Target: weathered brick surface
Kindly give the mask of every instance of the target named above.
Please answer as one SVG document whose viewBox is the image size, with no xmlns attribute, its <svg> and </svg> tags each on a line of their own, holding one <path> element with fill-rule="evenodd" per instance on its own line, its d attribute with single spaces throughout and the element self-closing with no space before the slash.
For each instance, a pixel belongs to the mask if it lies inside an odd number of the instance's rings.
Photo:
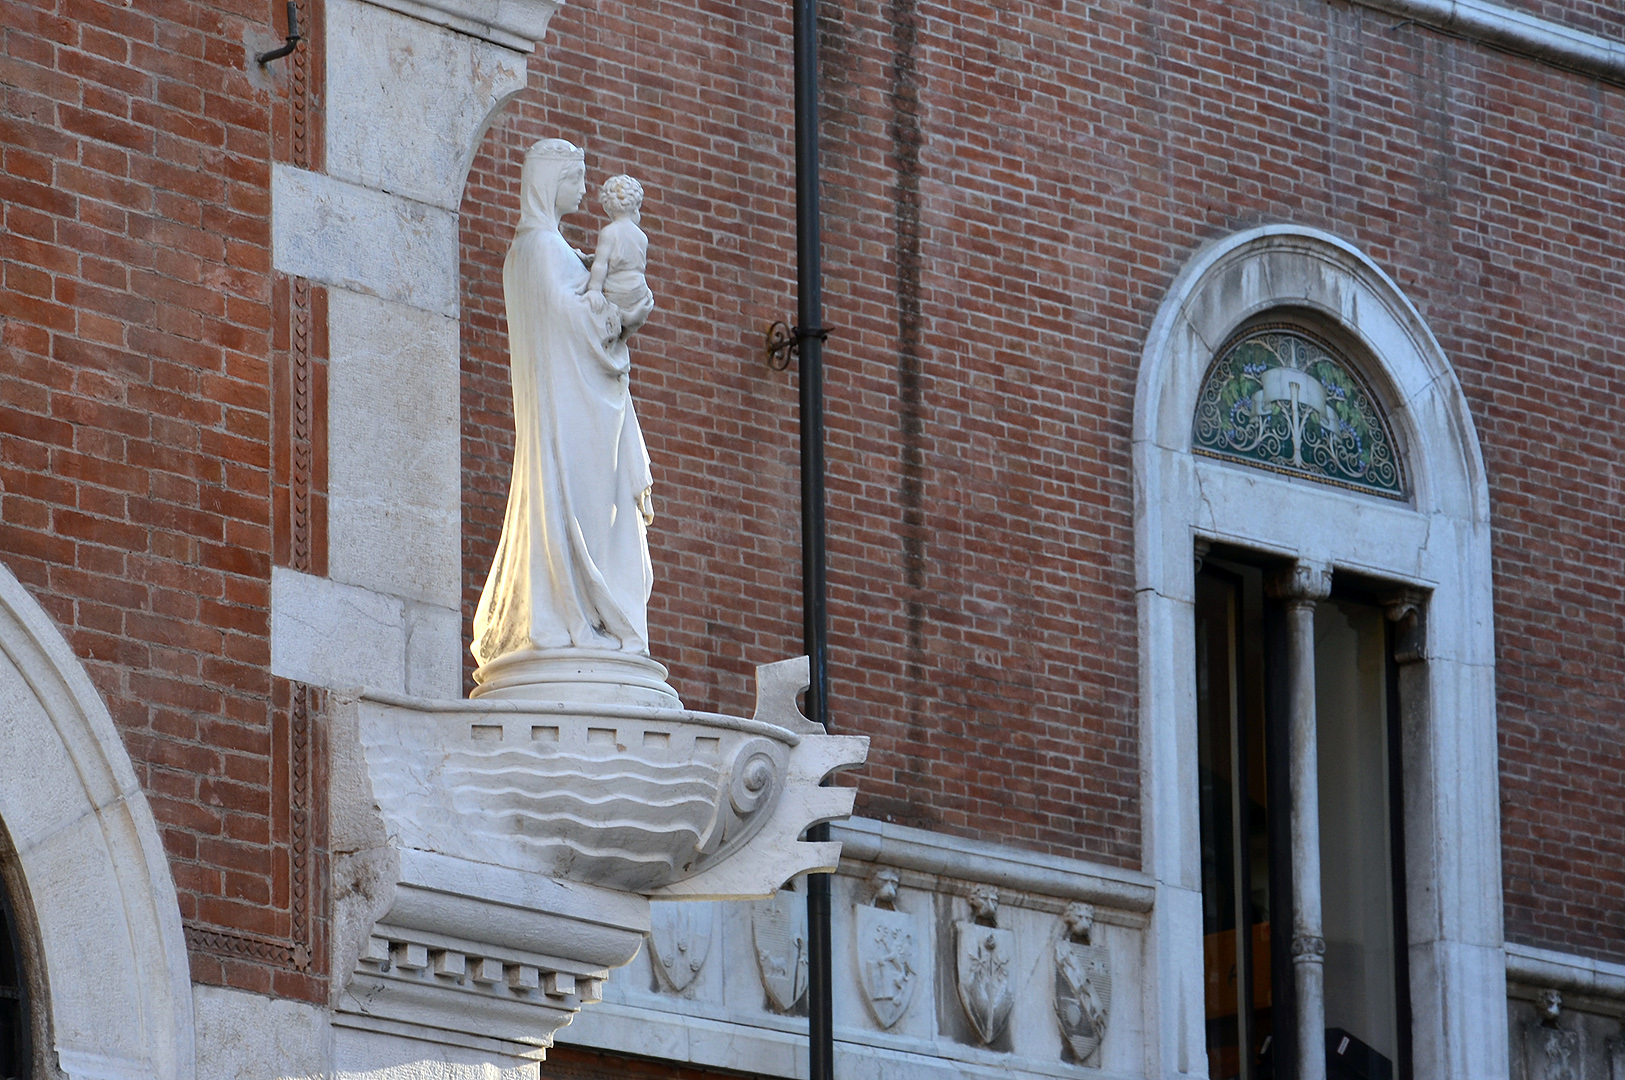
<svg viewBox="0 0 1625 1080">
<path fill-rule="evenodd" d="M 269 671 L 269 580 L 272 557 L 271 441 L 274 328 L 269 238 L 269 186 L 275 77 L 248 73 L 245 42 L 259 45 L 272 5 L 254 0 L 131 5 L 97 0 L 14 0 L 0 25 L 0 136 L 4 274 L 0 326 L 0 557 L 47 608 L 87 667 L 126 740 L 169 852 L 199 979 L 319 999 L 321 983 L 260 939 L 288 939 L 296 921 L 287 799 L 290 744 L 287 686 L 274 687 Z"/>
<path fill-rule="evenodd" d="M 1492 486 L 1508 934 L 1515 939 L 1625 958 L 1625 738 L 1621 731 L 1621 333 L 1625 328 L 1625 275 L 1614 246 L 1625 202 L 1625 91 L 1340 2 L 934 3 L 927 0 L 833 0 L 823 7 L 829 400 L 834 723 L 875 736 L 859 800 L 868 814 L 1132 866 L 1141 856 L 1129 441 L 1135 377 L 1149 322 L 1179 269 L 1202 243 L 1254 224 L 1284 220 L 1327 229 L 1366 249 L 1417 303 L 1461 375 L 1484 448 Z M 623 168 L 645 180 L 656 315 L 634 344 L 635 384 L 666 516 L 655 532 L 654 643 L 692 706 L 748 709 L 750 664 L 799 651 L 794 379 L 765 370 L 757 349 L 765 323 L 793 312 L 788 25 L 781 7 L 605 3 L 563 10 L 533 63 L 534 83 L 493 129 L 477 159 L 464 208 L 466 581 L 471 609 L 500 526 L 509 426 L 499 268 L 514 217 L 518 156 L 533 138 L 558 134 L 586 144 L 593 183 Z M 1528 7 L 1617 34 L 1620 15 L 1607 4 L 1529 2 Z M 585 247 L 602 217 L 580 213 L 572 238 Z"/>
</svg>

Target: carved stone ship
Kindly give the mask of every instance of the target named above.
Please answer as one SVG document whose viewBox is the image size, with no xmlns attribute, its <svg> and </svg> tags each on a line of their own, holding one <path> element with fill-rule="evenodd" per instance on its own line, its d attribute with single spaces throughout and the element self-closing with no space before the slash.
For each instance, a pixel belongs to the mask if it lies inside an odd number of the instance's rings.
<svg viewBox="0 0 1625 1080">
<path fill-rule="evenodd" d="M 849 815 L 856 791 L 818 786 L 830 772 L 863 762 L 867 738 L 829 735 L 799 712 L 795 696 L 806 686 L 807 660 L 802 657 L 758 668 L 758 705 L 752 718 L 642 705 L 503 700 L 433 701 L 367 692 L 335 700 L 334 837 L 339 966 L 350 970 L 335 1023 L 375 1031 L 435 1029 L 441 1041 L 533 1057 L 584 1003 L 594 1001 L 609 970 L 630 960 L 650 928 L 648 900 L 764 897 L 798 873 L 835 869 L 841 845 L 800 841 L 808 825 Z"/>
</svg>

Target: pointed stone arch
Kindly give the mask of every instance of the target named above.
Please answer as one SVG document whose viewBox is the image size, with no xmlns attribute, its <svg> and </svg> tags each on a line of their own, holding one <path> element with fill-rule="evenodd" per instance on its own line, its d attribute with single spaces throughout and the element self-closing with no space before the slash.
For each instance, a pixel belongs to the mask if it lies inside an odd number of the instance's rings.
<svg viewBox="0 0 1625 1080">
<path fill-rule="evenodd" d="M 33 1006 L 47 1009 L 52 1047 L 46 1048 L 69 1080 L 193 1080 L 195 1073 L 191 983 L 176 892 L 158 830 L 121 739 L 88 676 L 47 614 L 8 570 L 0 566 L 0 816 L 14 846 L 44 968 L 44 1001 Z"/>
<path fill-rule="evenodd" d="M 1419 312 L 1389 276 L 1355 246 L 1320 230 L 1273 224 L 1225 237 L 1198 252 L 1178 277 L 1152 323 L 1138 379 L 1134 426 L 1135 516 L 1146 868 L 1156 880 L 1157 896 L 1148 961 L 1157 975 L 1148 1018 L 1152 1075 L 1204 1074 L 1202 909 L 1195 710 L 1194 555 L 1196 541 L 1215 541 L 1385 580 L 1427 595 L 1425 643 L 1401 676 L 1407 892 L 1414 1073 L 1420 1080 L 1470 1076 L 1492 1080 L 1508 1076 L 1501 881 L 1489 498 L 1484 462 L 1465 398 L 1450 363 Z M 1409 473 L 1409 500 L 1398 501 L 1198 454 L 1192 420 L 1205 376 L 1217 352 L 1248 326 L 1280 314 L 1307 320 L 1346 343 L 1385 406 Z"/>
</svg>

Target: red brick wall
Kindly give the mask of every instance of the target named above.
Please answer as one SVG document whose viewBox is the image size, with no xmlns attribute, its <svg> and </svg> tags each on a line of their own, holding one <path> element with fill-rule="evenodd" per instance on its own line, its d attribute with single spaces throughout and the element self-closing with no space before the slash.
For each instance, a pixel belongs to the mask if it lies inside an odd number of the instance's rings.
<svg viewBox="0 0 1625 1080">
<path fill-rule="evenodd" d="M 1625 739 L 1621 735 L 1622 376 L 1625 279 L 1613 244 L 1625 212 L 1625 91 L 1342 3 L 1317 0 L 1085 5 L 832 0 L 823 8 L 828 289 L 833 722 L 875 736 L 859 804 L 870 815 L 1133 866 L 1141 858 L 1129 440 L 1135 377 L 1149 323 L 1176 273 L 1203 242 L 1266 221 L 1326 228 L 1368 251 L 1418 304 L 1455 364 L 1470 400 L 1492 479 L 1508 933 L 1515 939 L 1625 959 Z M 482 146 L 464 205 L 466 583 L 472 608 L 501 522 L 509 426 L 499 279 L 522 147 L 546 134 L 585 143 L 592 183 L 623 169 L 645 180 L 656 315 L 634 344 L 635 384 L 665 514 L 655 533 L 654 643 L 689 705 L 748 709 L 750 664 L 798 651 L 794 380 L 765 370 L 757 349 L 764 323 L 793 311 L 788 27 L 782 6 L 603 3 L 563 9 L 533 63 L 535 89 L 515 101 Z M 1575 2 L 1575 24 L 1615 28 L 1617 12 Z M 600 216 L 584 209 L 573 237 L 585 245 Z"/>
<path fill-rule="evenodd" d="M 3 285 L 0 312 L 0 560 L 26 584 L 60 626 L 111 710 L 147 791 L 171 860 L 198 979 L 320 999 L 320 872 L 319 782 L 308 703 L 269 675 L 268 612 L 273 528 L 271 438 L 274 362 L 279 362 L 269 244 L 269 182 L 274 108 L 284 102 L 287 71 L 249 74 L 245 43 L 262 48 L 273 38 L 271 2 L 129 4 L 96 0 L 8 0 L 0 33 L 0 119 Z"/>
<path fill-rule="evenodd" d="M 1008 320 L 990 295 L 967 306 L 991 322 L 960 338 L 959 327 L 907 328 L 914 357 L 900 364 L 893 264 L 892 170 L 883 21 L 876 10 L 855 27 L 844 70 L 833 60 L 827 141 L 829 265 L 830 541 L 833 724 L 876 738 L 861 786 L 867 811 L 923 825 L 1022 837 L 1041 844 L 1128 862 L 1139 858 L 1128 531 L 1097 526 L 1064 498 L 1066 470 L 1092 471 L 1101 424 L 1074 422 L 1064 401 L 1030 402 L 1001 385 L 1000 367 L 1017 365 L 1026 313 Z M 538 86 L 502 119 L 478 157 L 465 203 L 465 439 L 468 608 L 477 596 L 501 522 L 510 428 L 499 267 L 516 208 L 512 188 L 522 147 L 546 132 L 586 143 L 592 184 L 623 169 L 643 179 L 657 314 L 634 342 L 634 380 L 664 516 L 652 535 L 658 579 L 650 614 L 656 652 L 691 707 L 750 710 L 753 665 L 799 652 L 798 482 L 794 377 L 767 370 L 760 349 L 766 323 L 793 314 L 787 43 L 782 5 L 741 5 L 733 22 L 676 4 L 562 13 L 563 28 L 533 63 Z M 1100 622 L 1127 645 L 1077 644 L 1070 596 L 1096 594 Z M 919 293 L 949 307 L 954 275 L 915 270 Z M 1127 464 L 1083 485 L 1095 503 L 1127 490 Z M 1006 422 L 1000 410 L 1013 402 L 1053 426 L 1038 436 Z M 1104 426 L 1126 441 L 1128 400 L 1117 387 L 1119 419 Z M 1012 497 L 1042 508 L 1045 521 L 1009 514 Z M 1054 324 L 1060 308 L 1047 298 L 1037 316 Z M 1051 349 L 1046 372 L 1061 381 L 1060 352 Z M 899 383 L 916 416 L 898 416 Z M 583 212 L 576 227 L 591 231 L 600 222 Z"/>
</svg>

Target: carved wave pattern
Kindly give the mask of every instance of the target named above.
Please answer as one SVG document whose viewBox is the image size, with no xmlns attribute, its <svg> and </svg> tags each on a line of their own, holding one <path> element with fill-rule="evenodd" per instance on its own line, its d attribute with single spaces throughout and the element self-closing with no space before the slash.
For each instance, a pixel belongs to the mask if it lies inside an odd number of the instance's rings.
<svg viewBox="0 0 1625 1080">
<path fill-rule="evenodd" d="M 475 838 L 524 866 L 566 877 L 590 876 L 595 881 L 614 881 L 628 889 L 650 888 L 673 879 L 699 857 L 698 848 L 717 815 L 722 765 L 688 760 L 667 763 L 627 754 L 599 757 L 494 748 L 490 751 L 458 750 L 448 755 L 441 772 L 454 806 Z M 650 844 L 653 834 L 661 834 L 662 843 Z"/>
</svg>

